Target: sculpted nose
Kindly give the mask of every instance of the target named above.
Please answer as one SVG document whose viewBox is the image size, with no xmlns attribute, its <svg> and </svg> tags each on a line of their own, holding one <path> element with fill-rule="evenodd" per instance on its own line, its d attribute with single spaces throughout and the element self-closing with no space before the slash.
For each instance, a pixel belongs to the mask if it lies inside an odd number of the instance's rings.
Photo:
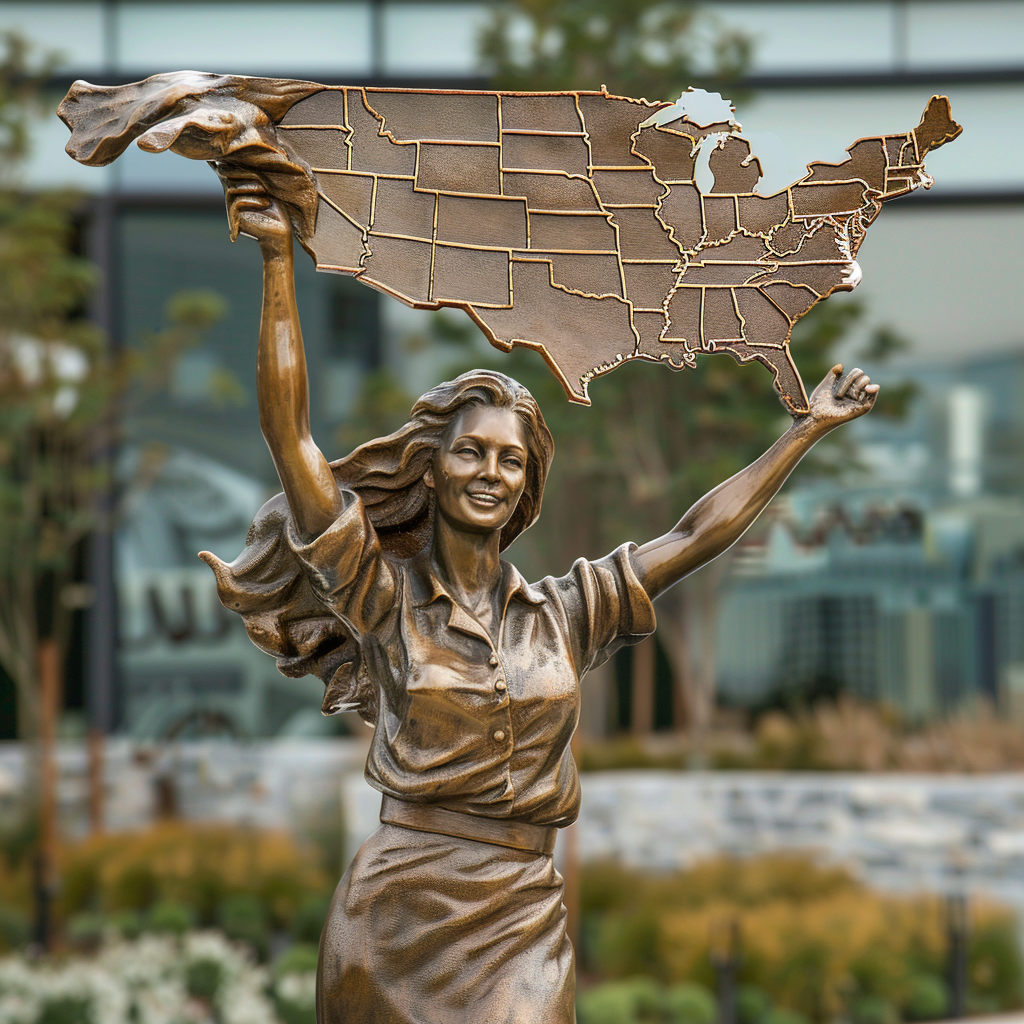
<svg viewBox="0 0 1024 1024">
<path fill-rule="evenodd" d="M 498 456 L 496 452 L 490 452 L 486 454 L 481 467 L 481 476 L 487 479 L 493 481 L 499 479 L 498 462 Z"/>
</svg>

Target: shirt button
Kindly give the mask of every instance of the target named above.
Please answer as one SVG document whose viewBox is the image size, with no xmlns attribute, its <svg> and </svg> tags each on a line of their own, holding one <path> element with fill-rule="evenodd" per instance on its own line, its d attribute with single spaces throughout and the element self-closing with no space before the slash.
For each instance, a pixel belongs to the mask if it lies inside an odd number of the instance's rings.
<svg viewBox="0 0 1024 1024">
<path fill-rule="evenodd" d="M 489 666 L 495 667 L 499 664 L 499 660 L 496 654 L 492 653 L 489 659 Z"/>
<path fill-rule="evenodd" d="M 494 685 L 496 691 L 502 692 L 506 690 L 507 685 L 504 679 L 498 679 Z"/>
<path fill-rule="evenodd" d="M 506 736 L 505 732 L 502 730 L 496 730 L 493 735 L 493 739 L 497 742 L 501 743 L 505 740 Z"/>
</svg>

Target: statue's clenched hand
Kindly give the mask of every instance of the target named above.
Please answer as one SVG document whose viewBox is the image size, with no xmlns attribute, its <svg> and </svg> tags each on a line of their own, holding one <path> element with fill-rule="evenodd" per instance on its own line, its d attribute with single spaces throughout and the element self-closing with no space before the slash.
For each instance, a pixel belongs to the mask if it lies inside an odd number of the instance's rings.
<svg viewBox="0 0 1024 1024">
<path fill-rule="evenodd" d="M 291 247 L 292 229 L 290 219 L 278 202 L 269 196 L 262 184 L 254 178 L 240 176 L 224 179 L 225 194 L 230 231 L 233 241 L 240 233 L 254 238 L 258 241 L 265 256 L 290 253 Z"/>
<path fill-rule="evenodd" d="M 873 406 L 880 388 L 879 384 L 872 384 L 867 374 L 857 367 L 844 375 L 842 364 L 836 364 L 816 388 L 810 397 L 808 413 L 797 419 L 811 422 L 818 432 L 826 432 L 842 423 L 856 418 L 868 412 Z"/>
</svg>

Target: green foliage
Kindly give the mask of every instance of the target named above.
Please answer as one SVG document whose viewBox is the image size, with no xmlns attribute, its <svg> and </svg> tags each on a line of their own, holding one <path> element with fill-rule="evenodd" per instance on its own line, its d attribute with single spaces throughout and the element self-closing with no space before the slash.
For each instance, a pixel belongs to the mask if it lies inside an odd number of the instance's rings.
<svg viewBox="0 0 1024 1024">
<path fill-rule="evenodd" d="M 969 958 L 969 1000 L 973 1012 L 994 1012 L 1005 1007 L 1018 1006 L 1024 1001 L 1024 963 L 1017 931 L 1012 920 L 994 919 L 974 927 L 970 935 Z"/>
<path fill-rule="evenodd" d="M 866 994 L 854 1000 L 850 1009 L 850 1016 L 853 1024 L 898 1024 L 899 1014 L 896 1007 L 888 1000 L 878 995 Z"/>
<path fill-rule="evenodd" d="M 764 1024 L 810 1024 L 809 1018 L 805 1014 L 795 1011 L 782 1008 L 774 1008 L 768 1012 L 764 1019 Z"/>
<path fill-rule="evenodd" d="M 199 915 L 195 908 L 187 904 L 168 901 L 163 901 L 152 907 L 147 917 L 147 930 L 159 933 L 166 933 L 180 935 L 196 927 Z"/>
<path fill-rule="evenodd" d="M 711 992 L 703 986 L 692 982 L 682 982 L 667 988 L 663 1003 L 667 1020 L 672 1024 L 714 1024 L 717 1013 L 716 1001 Z"/>
<path fill-rule="evenodd" d="M 16 908 L 0 905 L 0 948 L 15 949 L 23 948 L 28 942 L 31 934 L 31 925 L 28 915 Z"/>
<path fill-rule="evenodd" d="M 86 912 L 75 916 L 69 920 L 66 929 L 66 938 L 70 945 L 79 949 L 88 950 L 97 948 L 102 942 L 108 923 L 106 916 L 95 912 Z"/>
<path fill-rule="evenodd" d="M 253 894 L 237 894 L 224 900 L 218 908 L 217 921 L 219 927 L 228 938 L 234 941 L 244 942 L 256 950 L 261 959 L 266 959 L 269 950 L 270 932 L 269 916 L 265 904 Z"/>
<path fill-rule="evenodd" d="M 292 918 L 289 929 L 291 936 L 297 944 L 312 944 L 315 949 L 318 942 L 329 910 L 330 900 L 326 897 L 315 896 L 307 899 L 300 904 Z"/>
<path fill-rule="evenodd" d="M 908 993 L 904 1008 L 904 1017 L 911 1021 L 935 1021 L 944 1019 L 948 1015 L 949 999 L 946 985 L 941 978 L 930 974 L 921 974 L 913 977 L 908 986 Z"/>
<path fill-rule="evenodd" d="M 764 1024 L 766 1018 L 772 1007 L 770 997 L 767 992 L 756 986 L 747 984 L 738 986 L 736 997 L 737 1024 Z"/>
<path fill-rule="evenodd" d="M 213 1003 L 224 977 L 224 969 L 222 964 L 219 960 L 211 958 L 201 958 L 190 961 L 187 965 L 185 977 L 186 987 L 190 996 Z"/>
<path fill-rule="evenodd" d="M 44 1004 L 35 1024 L 96 1024 L 92 1010 L 91 1000 L 84 997 L 69 995 L 55 997 Z"/>
<path fill-rule="evenodd" d="M 299 942 L 278 957 L 274 964 L 274 972 L 276 976 L 282 977 L 288 974 L 300 974 L 316 971 L 318 964 L 318 947 L 315 943 Z"/>
<path fill-rule="evenodd" d="M 481 39 L 480 51 L 497 87 L 523 91 L 596 90 L 603 85 L 616 94 L 660 100 L 674 100 L 686 86 L 735 79 L 746 69 L 750 59 L 751 41 L 741 33 L 723 31 L 695 2 L 664 3 L 656 0 L 513 0 L 496 6 Z M 698 74 L 696 58 L 702 49 L 711 53 L 715 67 L 710 74 Z"/>
<path fill-rule="evenodd" d="M 601 984 L 579 994 L 577 1001 L 577 1015 L 579 1024 L 695 1024 L 713 1024 L 716 1016 L 716 1004 L 713 995 L 701 985 L 685 982 L 666 988 L 653 979 L 645 977 L 634 977 L 626 980 Z"/>
</svg>

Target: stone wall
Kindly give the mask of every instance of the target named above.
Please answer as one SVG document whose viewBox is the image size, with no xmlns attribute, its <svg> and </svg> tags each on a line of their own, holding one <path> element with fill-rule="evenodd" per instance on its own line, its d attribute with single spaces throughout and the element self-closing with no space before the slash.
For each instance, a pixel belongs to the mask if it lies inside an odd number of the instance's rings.
<svg viewBox="0 0 1024 1024">
<path fill-rule="evenodd" d="M 965 891 L 994 898 L 1024 913 L 1024 775 L 985 776 L 828 773 L 618 771 L 583 773 L 583 810 L 576 828 L 580 855 L 587 859 L 610 858 L 650 870 L 669 870 L 718 853 L 745 855 L 788 850 L 810 850 L 824 861 L 845 864 L 872 886 L 893 891 Z M 344 824 L 348 857 L 377 825 L 380 797 L 361 777 L 367 737 L 352 740 L 236 743 L 198 742 L 149 747 L 116 740 L 106 744 L 105 784 L 107 828 L 140 828 L 168 809 L 187 819 L 229 821 L 254 827 L 307 828 L 330 819 Z M 71 838 L 87 832 L 87 758 L 83 745 L 65 744 L 59 749 L 61 830 Z M 26 778 L 24 751 L 18 744 L 0 744 L 0 819 L 15 813 Z"/>
<path fill-rule="evenodd" d="M 615 859 L 637 867 L 667 871 L 722 852 L 740 856 L 777 851 L 808 850 L 826 862 L 845 864 L 872 886 L 893 891 L 965 892 L 992 897 L 1024 914 L 1024 774 L 979 776 L 829 773 L 617 771 L 582 774 L 583 808 L 577 825 L 578 849 L 583 859 Z M 351 850 L 375 827 L 380 797 L 355 773 L 342 781 Z"/>
</svg>

